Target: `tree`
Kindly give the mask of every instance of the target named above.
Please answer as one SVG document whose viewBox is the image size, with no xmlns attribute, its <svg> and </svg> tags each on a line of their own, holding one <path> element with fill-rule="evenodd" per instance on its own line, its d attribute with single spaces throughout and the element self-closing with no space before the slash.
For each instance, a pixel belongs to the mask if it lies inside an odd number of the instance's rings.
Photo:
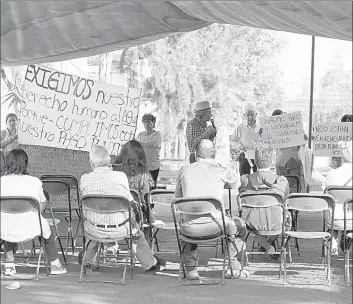
<svg viewBox="0 0 353 304">
<path fill-rule="evenodd" d="M 344 66 L 344 61 L 341 52 L 336 52 L 330 62 L 329 67 L 326 71 L 320 82 L 318 99 L 315 101 L 314 118 L 314 122 L 339 121 L 342 116 L 347 113 L 352 113 L 352 72 L 347 71 Z"/>
<path fill-rule="evenodd" d="M 188 121 L 193 115 L 193 109 L 196 102 L 206 99 L 213 103 L 216 108 L 215 113 L 215 119 L 218 129 L 217 145 L 226 157 L 228 138 L 229 134 L 241 120 L 243 107 L 249 102 L 257 103 L 260 114 L 268 114 L 269 109 L 280 104 L 282 91 L 278 84 L 280 74 L 275 62 L 275 56 L 284 45 L 280 34 L 258 29 L 228 25 L 214 24 L 200 30 L 188 33 L 176 35 L 144 45 L 125 50 L 121 66 L 133 69 L 133 63 L 146 58 L 151 76 L 138 86 L 143 87 L 145 97 L 149 96 L 157 106 L 159 119 L 158 127 L 162 133 L 165 144 L 166 157 L 173 155 L 172 146 L 181 130 L 177 127 L 181 121 Z"/>
</svg>

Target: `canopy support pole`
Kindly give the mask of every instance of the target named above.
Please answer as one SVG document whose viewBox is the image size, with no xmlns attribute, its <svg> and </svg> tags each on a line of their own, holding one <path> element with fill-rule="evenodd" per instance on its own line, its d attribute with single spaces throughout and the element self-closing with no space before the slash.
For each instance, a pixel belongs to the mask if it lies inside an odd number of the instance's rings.
<svg viewBox="0 0 353 304">
<path fill-rule="evenodd" d="M 310 90 L 310 97 L 309 116 L 309 134 L 308 145 L 310 149 L 312 145 L 312 133 L 313 115 L 313 111 L 314 91 L 314 76 L 315 56 L 315 36 L 312 36 L 312 40 L 311 57 L 311 71 Z"/>
</svg>

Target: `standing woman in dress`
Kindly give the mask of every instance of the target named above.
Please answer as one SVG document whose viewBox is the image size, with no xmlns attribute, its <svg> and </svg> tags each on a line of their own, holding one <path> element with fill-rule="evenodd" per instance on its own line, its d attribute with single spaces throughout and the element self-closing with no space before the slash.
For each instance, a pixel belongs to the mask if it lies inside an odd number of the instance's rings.
<svg viewBox="0 0 353 304">
<path fill-rule="evenodd" d="M 6 116 L 6 123 L 7 127 L 6 129 L 1 131 L 1 139 L 0 146 L 1 150 L 0 161 L 1 176 L 5 174 L 5 160 L 9 152 L 17 148 L 18 146 L 18 141 L 17 124 L 18 120 L 16 115 L 13 113 L 11 113 Z"/>
<path fill-rule="evenodd" d="M 156 117 L 151 114 L 146 114 L 141 118 L 145 129 L 146 130 L 138 134 L 137 139 L 142 145 L 145 151 L 147 159 L 147 165 L 148 169 L 152 176 L 154 183 L 154 187 L 150 190 L 156 188 L 160 167 L 160 153 L 162 140 L 161 133 L 155 130 Z"/>
</svg>

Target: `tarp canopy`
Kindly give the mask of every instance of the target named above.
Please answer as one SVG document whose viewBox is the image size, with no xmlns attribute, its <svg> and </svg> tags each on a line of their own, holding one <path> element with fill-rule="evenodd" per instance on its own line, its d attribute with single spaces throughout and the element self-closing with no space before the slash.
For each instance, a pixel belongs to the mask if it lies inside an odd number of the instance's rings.
<svg viewBox="0 0 353 304">
<path fill-rule="evenodd" d="M 1 65 L 18 65 L 66 60 L 95 55 L 145 43 L 178 33 L 196 30 L 214 23 L 224 23 L 319 36 L 347 40 L 352 40 L 352 1 L 167 1 L 146 0 L 124 2 L 104 1 L 1 1 Z"/>
</svg>

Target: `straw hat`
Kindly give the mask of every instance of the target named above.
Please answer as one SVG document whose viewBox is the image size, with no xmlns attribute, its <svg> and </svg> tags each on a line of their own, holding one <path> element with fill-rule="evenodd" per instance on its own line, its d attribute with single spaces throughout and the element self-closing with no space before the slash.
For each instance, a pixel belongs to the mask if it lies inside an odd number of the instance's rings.
<svg viewBox="0 0 353 304">
<path fill-rule="evenodd" d="M 209 102 L 207 101 L 201 101 L 196 104 L 195 111 L 196 112 L 210 111 L 212 109 Z"/>
</svg>

